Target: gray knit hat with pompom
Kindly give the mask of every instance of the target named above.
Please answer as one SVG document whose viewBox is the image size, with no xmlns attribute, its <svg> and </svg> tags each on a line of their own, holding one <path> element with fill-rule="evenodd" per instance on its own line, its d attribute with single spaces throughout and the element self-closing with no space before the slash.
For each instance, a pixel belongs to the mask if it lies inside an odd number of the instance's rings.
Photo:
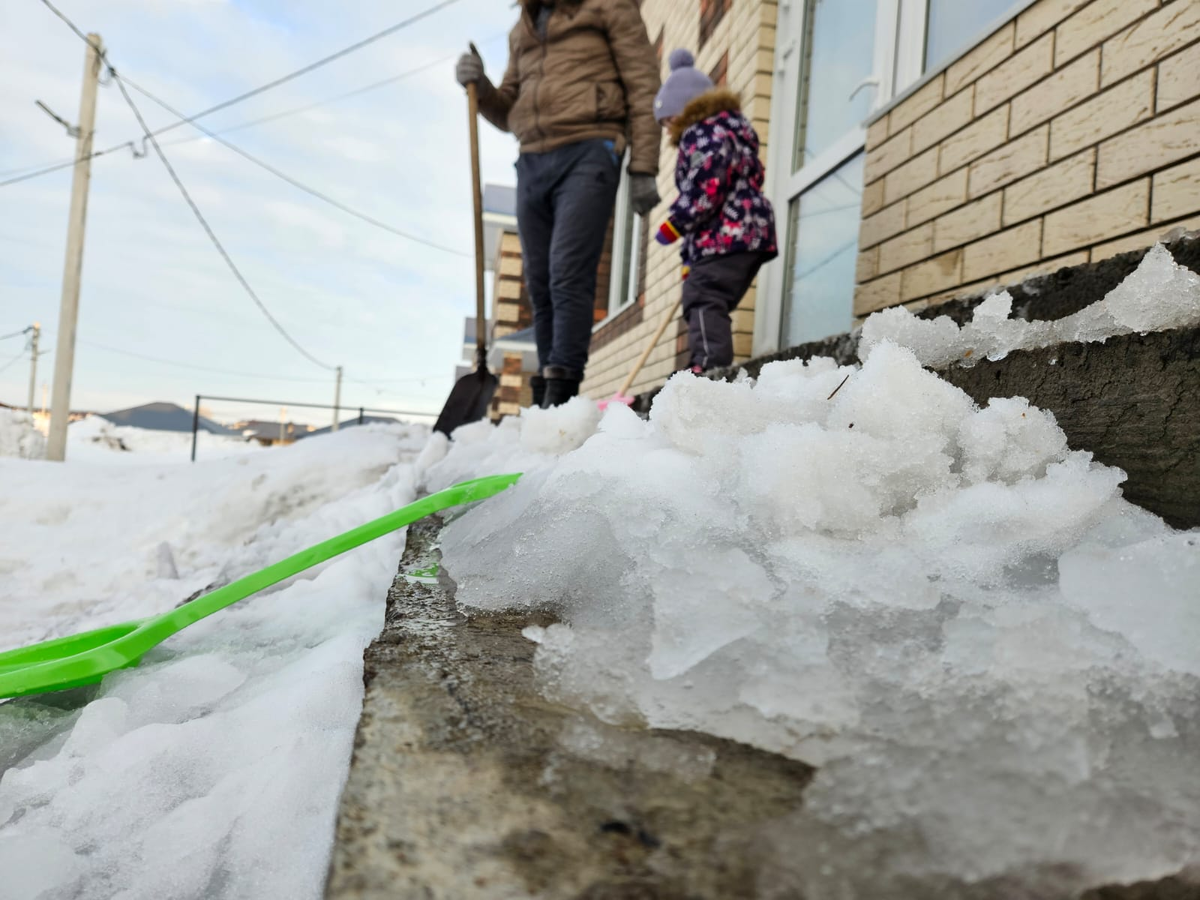
<svg viewBox="0 0 1200 900">
<path fill-rule="evenodd" d="M 661 123 L 664 119 L 679 115 L 694 98 L 712 89 L 715 85 L 708 76 L 694 68 L 694 57 L 687 49 L 679 48 L 670 53 L 669 62 L 671 72 L 656 96 L 654 110 L 656 121 Z"/>
</svg>

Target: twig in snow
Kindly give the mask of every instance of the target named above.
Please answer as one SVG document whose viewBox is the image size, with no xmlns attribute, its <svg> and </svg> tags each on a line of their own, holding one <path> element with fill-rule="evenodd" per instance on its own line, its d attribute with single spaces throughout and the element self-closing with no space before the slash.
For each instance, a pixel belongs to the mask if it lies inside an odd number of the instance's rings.
<svg viewBox="0 0 1200 900">
<path fill-rule="evenodd" d="M 827 400 L 831 400 L 836 394 L 845 384 L 848 380 L 851 374 L 847 374 L 847 375 L 834 391 L 827 397 Z"/>
</svg>

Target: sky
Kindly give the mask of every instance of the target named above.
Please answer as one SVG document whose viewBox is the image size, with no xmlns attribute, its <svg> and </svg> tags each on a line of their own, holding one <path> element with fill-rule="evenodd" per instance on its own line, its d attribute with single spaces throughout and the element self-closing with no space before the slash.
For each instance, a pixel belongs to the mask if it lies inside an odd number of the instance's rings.
<svg viewBox="0 0 1200 900">
<path fill-rule="evenodd" d="M 213 132 L 322 100 L 436 62 L 426 70 L 379 89 L 222 136 L 295 178 L 374 218 L 466 255 L 452 255 L 388 233 L 310 197 L 185 125 L 161 137 L 162 147 L 213 229 L 266 306 L 296 340 L 323 363 L 345 366 L 344 406 L 437 412 L 446 399 L 462 352 L 462 321 L 474 308 L 473 244 L 466 100 L 453 75 L 455 57 L 473 39 L 497 81 L 506 62 L 506 34 L 518 15 L 509 0 L 460 0 L 429 18 L 300 78 L 201 120 Z M 335 376 L 305 359 L 275 331 L 228 271 L 153 152 L 141 160 L 122 150 L 93 161 L 71 408 L 104 412 L 158 400 L 190 407 L 196 394 L 331 404 Z M 54 0 L 82 30 L 99 33 L 117 70 L 184 113 L 193 113 L 282 76 L 434 5 L 432 0 Z M 86 46 L 38 0 L 0 2 L 0 179 L 72 158 L 75 141 L 34 103 L 39 100 L 64 119 L 76 121 Z M 71 169 L 0 188 L 0 336 L 40 322 L 43 352 L 56 346 L 71 178 Z M 95 142 L 101 149 L 141 136 L 136 121 L 115 85 L 99 88 Z M 483 182 L 513 185 L 516 142 L 484 122 L 480 126 Z M 29 385 L 29 357 L 17 338 L 0 342 L 0 402 L 24 405 Z M 277 418 L 279 409 L 208 403 L 213 416 Z M 132 96 L 153 129 L 176 119 L 135 92 Z M 38 359 L 37 403 L 53 377 L 53 354 Z M 167 365 L 127 354 L 172 360 Z"/>
</svg>

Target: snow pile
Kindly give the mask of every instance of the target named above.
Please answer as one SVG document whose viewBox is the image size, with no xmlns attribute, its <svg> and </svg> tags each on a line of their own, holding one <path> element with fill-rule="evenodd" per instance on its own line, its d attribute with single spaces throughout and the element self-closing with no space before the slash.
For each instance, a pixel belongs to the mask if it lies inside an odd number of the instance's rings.
<svg viewBox="0 0 1200 900">
<path fill-rule="evenodd" d="M 874 313 L 863 325 L 859 356 L 865 360 L 879 343 L 890 341 L 912 349 L 923 364 L 938 369 L 957 361 L 973 362 L 983 358 L 998 359 L 1015 349 L 1032 349 L 1063 342 L 1103 341 L 1117 335 L 1165 330 L 1200 324 L 1200 276 L 1175 262 L 1169 251 L 1157 243 L 1128 277 L 1105 298 L 1072 315 L 1053 321 L 1011 320 L 1012 297 L 1007 291 L 989 297 L 975 309 L 972 321 L 961 328 L 945 315 L 931 320 L 918 318 L 901 306 Z"/>
<path fill-rule="evenodd" d="M 530 472 L 550 465 L 559 457 L 581 446 L 595 431 L 601 417 L 595 402 L 583 397 L 575 397 L 563 406 L 552 410 L 524 409 L 520 417 L 507 417 L 497 425 L 482 421 L 463 426 L 455 430 L 452 444 L 443 434 L 435 433 L 415 465 L 424 475 L 424 487 L 433 492 L 463 481 L 486 475 L 514 472 Z"/>
<path fill-rule="evenodd" d="M 36 428 L 28 413 L 13 409 L 0 408 L 0 457 L 14 457 L 24 459 L 42 459 L 45 455 L 45 438 Z"/>
<path fill-rule="evenodd" d="M 147 655 L 139 667 L 107 676 L 95 697 L 25 698 L 0 705 L 0 895 L 25 898 L 321 897 L 335 818 L 361 705 L 363 648 L 377 634 L 403 535 L 380 539 L 206 619 Z M 209 586 L 225 583 L 403 505 L 413 498 L 411 462 L 427 431 L 363 426 L 271 451 L 185 466 L 96 464 L 69 457 L 64 465 L 0 459 L 0 572 L 0 649 L 162 612 Z M 104 452 L 137 460 L 141 453 Z"/>
<path fill-rule="evenodd" d="M 1200 859 L 1200 797 L 1195 766 L 1200 744 L 1200 534 L 1176 532 L 1120 498 L 1121 473 L 1069 449 L 1052 416 L 1019 399 L 994 401 L 985 409 L 929 372 L 909 350 L 881 340 L 859 369 L 820 359 L 769 364 L 755 382 L 724 383 L 678 375 L 666 385 L 646 423 L 620 405 L 609 409 L 593 437 L 564 455 L 520 454 L 521 423 L 470 433 L 461 458 L 530 472 L 515 488 L 454 520 L 442 534 L 443 559 L 467 608 L 551 610 L 562 623 L 526 632 L 539 643 L 535 664 L 550 699 L 587 707 L 608 722 L 707 730 L 819 765 L 803 809 L 773 832 L 776 870 L 762 879 L 789 896 L 930 896 L 929 885 L 1000 879 L 1044 887 L 1156 878 Z M 560 415 L 565 433 L 578 424 L 569 410 L 541 415 L 545 426 Z M 450 468 L 460 451 L 455 441 L 441 466 Z"/>
<path fill-rule="evenodd" d="M 118 425 L 98 415 L 89 415 L 84 418 L 69 424 L 67 458 L 87 461 L 143 465 L 150 462 L 173 463 L 187 463 L 191 460 L 192 437 L 190 432 L 163 431 Z M 221 458 L 264 449 L 257 442 L 201 431 L 197 434 L 197 459 Z"/>
</svg>

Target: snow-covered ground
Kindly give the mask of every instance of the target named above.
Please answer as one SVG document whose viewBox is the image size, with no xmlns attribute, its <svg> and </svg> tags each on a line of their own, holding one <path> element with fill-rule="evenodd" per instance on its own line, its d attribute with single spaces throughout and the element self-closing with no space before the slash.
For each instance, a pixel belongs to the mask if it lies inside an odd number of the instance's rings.
<svg viewBox="0 0 1200 900">
<path fill-rule="evenodd" d="M 149 463 L 177 464 L 190 462 L 192 436 L 190 432 L 174 432 L 150 430 L 127 426 L 120 426 L 98 416 L 91 415 L 68 426 L 68 459 L 143 466 Z M 223 458 L 264 449 L 257 441 L 246 441 L 239 437 L 226 437 L 202 431 L 197 434 L 197 460 Z"/>
<path fill-rule="evenodd" d="M 102 463 L 144 466 L 150 463 L 177 464 L 191 462 L 192 433 L 160 431 L 117 425 L 99 416 L 90 415 L 68 425 L 67 456 L 72 461 L 79 460 Z M 25 412 L 0 408 L 0 457 L 44 459 L 46 441 Z M 221 436 L 202 431 L 197 435 L 197 460 L 224 458 L 262 449 L 262 444 L 237 437 Z"/>
<path fill-rule="evenodd" d="M 977 408 L 966 395 L 922 368 L 920 361 L 994 355 L 1047 338 L 1000 316 L 1003 298 L 984 305 L 972 327 L 915 324 L 892 312 L 864 326 L 863 366 L 840 367 L 829 360 L 778 362 L 734 384 L 678 375 L 658 398 L 648 423 L 619 405 L 601 416 L 591 401 L 458 430 L 453 442 L 415 430 L 356 428 L 286 448 L 180 466 L 173 448 L 119 450 L 77 425 L 66 465 L 0 458 L 0 647 L 12 646 L 162 611 L 209 585 L 229 580 L 407 502 L 417 490 L 510 470 L 528 473 L 515 488 L 454 518 L 442 534 L 444 557 L 466 608 L 552 609 L 562 624 L 527 629 L 546 694 L 616 723 L 708 730 L 818 765 L 803 807 L 764 837 L 763 896 L 923 898 L 945 883 L 991 881 L 996 896 L 1064 895 L 1085 884 L 1158 878 L 1200 859 L 1200 532 L 1178 532 L 1121 498 L 1122 473 L 1069 448 L 1053 417 L 1016 398 Z M 111 676 L 81 710 L 51 699 L 0 704 L 0 819 L 0 892 L 23 898 L 318 897 L 361 696 L 361 650 L 377 630 L 402 539 L 395 535 L 189 628 L 134 669 Z M 1156 253 L 1090 319 L 1056 327 L 1087 339 L 1200 319 L 1200 283 Z"/>
<path fill-rule="evenodd" d="M 0 457 L 12 457 L 26 459 L 36 459 L 43 458 L 45 454 L 45 438 L 36 428 L 31 418 L 26 412 L 0 407 Z"/>
<path fill-rule="evenodd" d="M 818 765 L 803 808 L 764 839 L 775 848 L 763 896 L 930 897 L 939 883 L 992 881 L 995 896 L 1065 896 L 1088 885 L 1160 878 L 1200 861 L 1200 534 L 1178 531 L 1120 497 L 1124 473 L 1071 450 L 1052 416 L 1019 399 L 995 400 L 982 410 L 885 334 L 904 311 L 864 326 L 863 366 L 839 367 L 829 359 L 768 364 L 757 379 L 723 384 L 680 374 L 657 397 L 648 423 L 619 405 L 601 417 L 587 400 L 502 423 L 470 425 L 428 450 L 426 484 L 433 489 L 483 471 L 526 471 L 517 487 L 453 520 L 442 534 L 443 557 L 467 608 L 549 609 L 562 624 L 527 629 L 544 689 L 553 700 L 587 707 L 609 723 L 707 730 Z M 1111 319 L 1109 334 L 1200 321 L 1200 280 L 1157 252 L 1091 316 Z M 923 359 L 958 358 L 974 346 L 1000 356 L 1006 327 L 1019 343 L 1029 335 L 1023 324 L 991 322 L 985 305 L 978 325 L 931 338 L 925 322 L 910 333 Z M 1087 339 L 1102 339 L 1104 329 L 1078 320 L 1061 328 L 1083 327 Z"/>
<path fill-rule="evenodd" d="M 139 667 L 107 677 L 95 698 L 78 709 L 52 697 L 0 703 L 0 896 L 16 898 L 318 898 L 323 883 L 339 792 L 345 777 L 361 699 L 362 650 L 378 631 L 403 535 L 372 543 L 189 628 L 149 655 Z M 0 458 L 0 649 L 165 611 L 206 586 L 229 581 L 412 500 L 412 460 L 427 439 L 426 429 L 365 426 L 279 448 L 187 465 L 157 436 L 116 428 L 129 451 L 90 443 L 87 422 L 72 427 L 67 464 Z"/>
</svg>

